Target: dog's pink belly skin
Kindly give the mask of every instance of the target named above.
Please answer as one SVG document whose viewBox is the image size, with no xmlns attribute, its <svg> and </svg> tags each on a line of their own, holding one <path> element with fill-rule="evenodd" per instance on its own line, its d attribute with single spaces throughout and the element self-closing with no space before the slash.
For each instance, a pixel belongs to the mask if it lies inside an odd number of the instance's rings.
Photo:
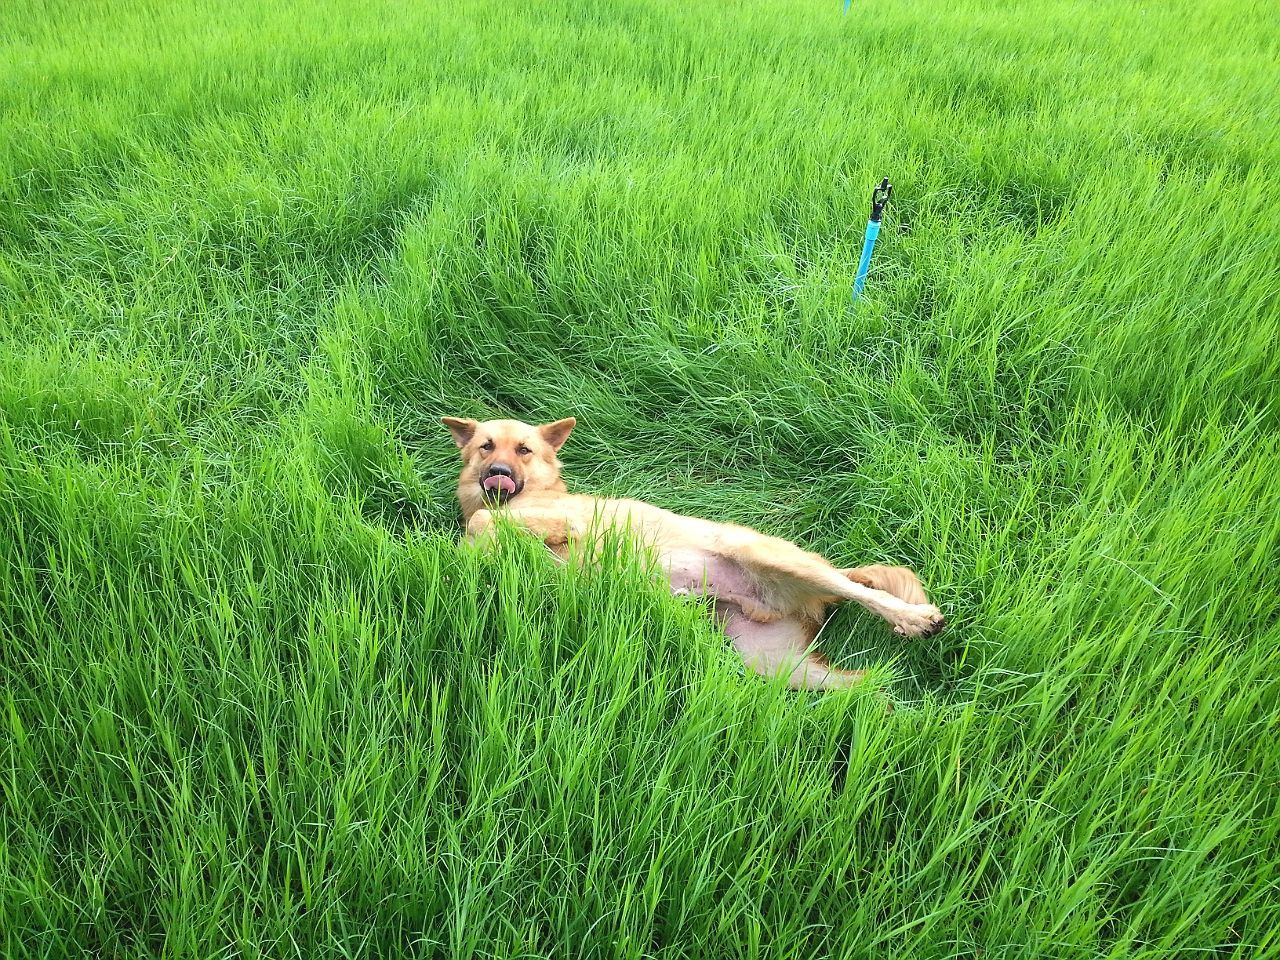
<svg viewBox="0 0 1280 960">
<path fill-rule="evenodd" d="M 673 593 L 682 594 L 705 595 L 735 600 L 759 601 L 759 587 L 739 564 L 713 552 L 693 549 L 681 549 L 666 554 L 661 558 Z"/>
</svg>

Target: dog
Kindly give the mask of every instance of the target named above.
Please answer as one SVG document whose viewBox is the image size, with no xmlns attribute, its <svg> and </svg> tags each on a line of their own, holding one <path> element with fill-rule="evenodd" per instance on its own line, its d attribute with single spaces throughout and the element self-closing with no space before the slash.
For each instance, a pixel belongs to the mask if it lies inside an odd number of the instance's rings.
<svg viewBox="0 0 1280 960">
<path fill-rule="evenodd" d="M 491 542 L 500 514 L 543 541 L 557 556 L 567 559 L 574 544 L 591 547 L 607 529 L 625 531 L 653 550 L 674 594 L 711 596 L 717 619 L 746 664 L 764 677 L 783 676 L 792 689 L 829 689 L 853 686 L 864 672 L 838 669 L 810 649 L 831 605 L 852 600 L 887 621 L 901 636 L 929 636 L 944 628 L 944 617 L 927 598 L 918 576 L 905 567 L 875 565 L 840 570 L 819 555 L 747 527 L 684 516 L 638 500 L 601 498 L 568 492 L 558 454 L 577 422 L 572 417 L 539 426 L 507 419 L 485 421 L 448 417 L 441 420 L 450 431 L 463 459 L 456 491 L 471 542 Z"/>
</svg>

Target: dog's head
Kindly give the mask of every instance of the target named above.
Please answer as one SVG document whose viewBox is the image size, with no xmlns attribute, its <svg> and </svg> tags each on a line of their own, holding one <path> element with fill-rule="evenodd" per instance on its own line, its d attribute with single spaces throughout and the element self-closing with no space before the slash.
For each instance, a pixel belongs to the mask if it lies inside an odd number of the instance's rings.
<svg viewBox="0 0 1280 960">
<path fill-rule="evenodd" d="M 528 491 L 564 490 L 560 477 L 561 467 L 556 455 L 577 422 L 574 418 L 567 418 L 542 426 L 534 426 L 514 420 L 479 421 L 446 417 L 441 420 L 450 430 L 462 456 L 463 466 L 459 479 L 458 495 L 464 514 L 468 519 L 477 509 L 502 505 Z"/>
</svg>

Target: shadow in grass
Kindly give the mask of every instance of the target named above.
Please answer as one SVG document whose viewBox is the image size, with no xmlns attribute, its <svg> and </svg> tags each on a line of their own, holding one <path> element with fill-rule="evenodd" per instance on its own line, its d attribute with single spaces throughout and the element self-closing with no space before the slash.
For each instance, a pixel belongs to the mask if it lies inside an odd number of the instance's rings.
<svg viewBox="0 0 1280 960">
<path fill-rule="evenodd" d="M 889 679 L 885 682 L 884 695 L 896 706 L 908 707 L 927 700 L 946 703 L 961 698 L 965 673 L 962 667 L 963 641 L 961 628 L 953 624 L 935 637 L 907 638 L 898 636 L 883 622 L 856 604 L 850 603 L 834 608 L 818 639 L 817 650 L 844 669 L 859 669 L 879 672 L 887 668 Z"/>
</svg>

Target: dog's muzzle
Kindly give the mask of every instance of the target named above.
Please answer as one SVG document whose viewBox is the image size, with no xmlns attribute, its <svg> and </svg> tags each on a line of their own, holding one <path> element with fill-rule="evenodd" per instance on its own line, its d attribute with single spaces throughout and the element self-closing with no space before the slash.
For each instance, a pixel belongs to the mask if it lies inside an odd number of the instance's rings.
<svg viewBox="0 0 1280 960">
<path fill-rule="evenodd" d="M 480 483 L 485 498 L 500 504 L 519 493 L 522 486 L 515 478 L 511 468 L 503 464 L 493 464 L 484 473 L 481 478 Z"/>
</svg>

